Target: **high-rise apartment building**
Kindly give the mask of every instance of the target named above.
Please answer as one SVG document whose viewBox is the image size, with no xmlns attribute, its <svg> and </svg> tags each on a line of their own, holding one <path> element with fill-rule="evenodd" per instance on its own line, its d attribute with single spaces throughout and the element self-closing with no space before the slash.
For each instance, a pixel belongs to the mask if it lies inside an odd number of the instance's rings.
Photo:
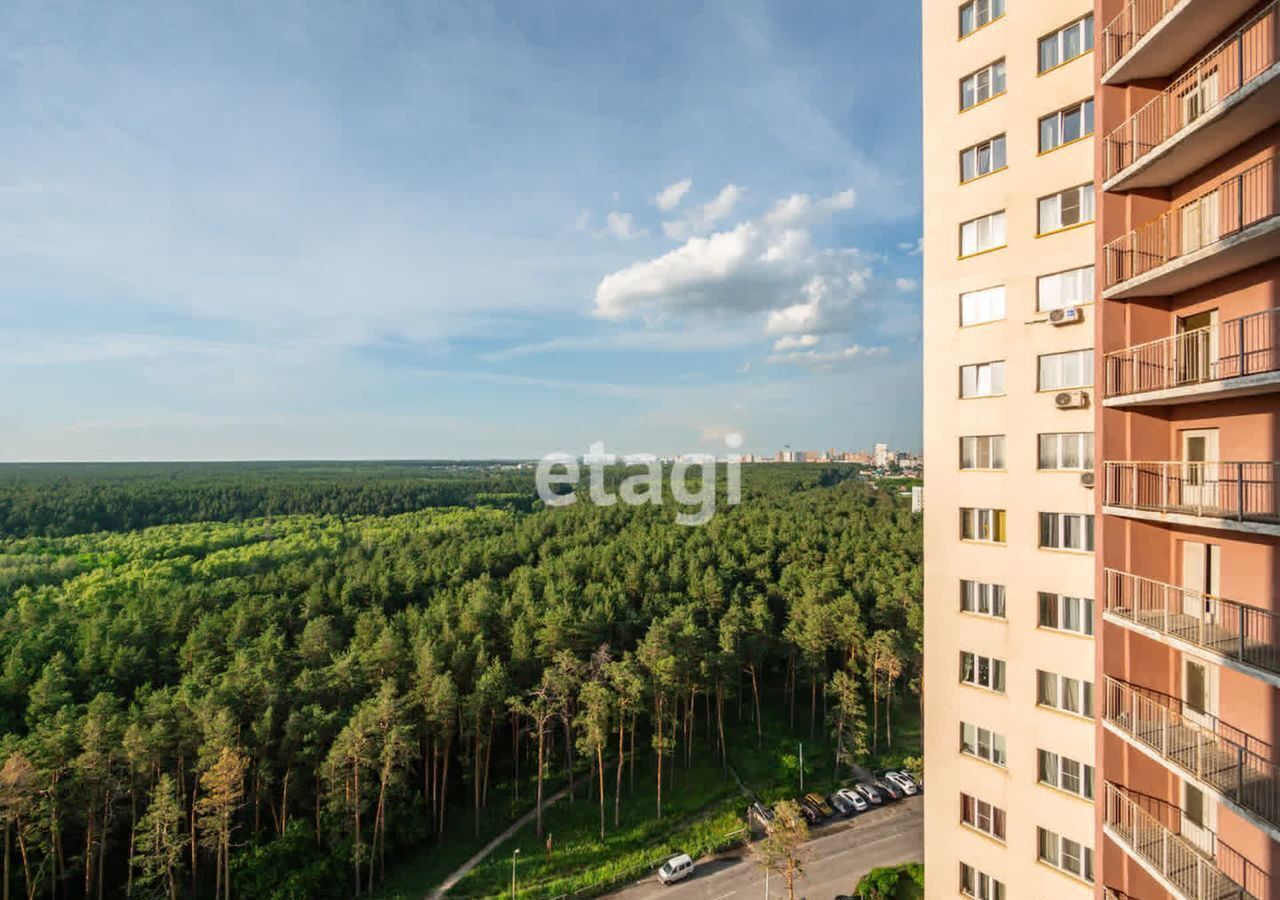
<svg viewBox="0 0 1280 900">
<path fill-rule="evenodd" d="M 1280 613 L 1276 607 L 1280 578 L 1280 251 L 1280 17 L 1277 4 L 1234 0 L 1100 0 L 1098 58 L 1099 298 L 1093 324 L 1099 353 L 1098 591 L 1099 607 L 1097 687 L 1100 883 L 1109 898 L 1280 898 Z"/>
<path fill-rule="evenodd" d="M 925 523 L 926 866 L 929 897 L 1089 898 L 1097 891 L 1096 749 L 1094 497 L 1094 329 L 1095 309 L 1094 7 L 1089 0 L 923 0 L 925 454 L 929 461 Z"/>
</svg>

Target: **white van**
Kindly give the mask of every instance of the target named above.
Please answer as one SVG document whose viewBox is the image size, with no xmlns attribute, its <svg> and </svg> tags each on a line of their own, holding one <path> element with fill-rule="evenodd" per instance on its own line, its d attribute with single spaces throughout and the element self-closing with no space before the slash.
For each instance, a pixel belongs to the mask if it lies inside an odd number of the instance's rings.
<svg viewBox="0 0 1280 900">
<path fill-rule="evenodd" d="M 694 861 L 686 854 L 681 854 L 670 859 L 659 868 L 658 875 L 659 881 L 664 884 L 669 884 L 679 881 L 691 874 L 694 869 Z"/>
</svg>

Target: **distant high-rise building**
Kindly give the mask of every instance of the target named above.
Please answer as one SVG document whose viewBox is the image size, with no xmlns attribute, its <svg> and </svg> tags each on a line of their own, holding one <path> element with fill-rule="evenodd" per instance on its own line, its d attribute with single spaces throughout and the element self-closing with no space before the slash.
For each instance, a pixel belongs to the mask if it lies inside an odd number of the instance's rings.
<svg viewBox="0 0 1280 900">
<path fill-rule="evenodd" d="M 889 464 L 889 449 L 887 444 L 883 443 L 876 443 L 874 446 L 874 464 L 878 467 L 883 468 Z"/>
</svg>

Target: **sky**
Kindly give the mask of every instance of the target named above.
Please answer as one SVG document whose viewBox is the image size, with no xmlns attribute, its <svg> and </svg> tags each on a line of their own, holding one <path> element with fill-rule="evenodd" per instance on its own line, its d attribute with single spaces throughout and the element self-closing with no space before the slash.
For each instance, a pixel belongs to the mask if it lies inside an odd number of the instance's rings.
<svg viewBox="0 0 1280 900">
<path fill-rule="evenodd" d="M 724 452 L 726 435 L 741 435 L 743 451 L 920 445 L 920 80 L 918 5 L 840 0 L 691 2 L 584 0 L 373 2 L 75 3 L 11 0 L 0 6 L 0 400 L 0 460 L 533 458 L 554 452 Z"/>
</svg>

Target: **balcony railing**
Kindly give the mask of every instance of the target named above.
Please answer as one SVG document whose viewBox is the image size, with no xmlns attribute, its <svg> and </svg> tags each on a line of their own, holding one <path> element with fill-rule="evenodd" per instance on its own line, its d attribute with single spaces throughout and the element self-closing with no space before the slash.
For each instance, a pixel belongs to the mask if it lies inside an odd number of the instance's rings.
<svg viewBox="0 0 1280 900">
<path fill-rule="evenodd" d="M 1280 771 L 1269 758 L 1246 746 L 1247 737 L 1208 714 L 1186 709 L 1178 699 L 1140 689 L 1121 681 L 1108 677 L 1105 682 L 1104 718 L 1107 722 L 1178 770 L 1191 776 L 1273 825 L 1280 825 Z M 1236 734 L 1245 740 L 1232 739 Z"/>
<path fill-rule="evenodd" d="M 1280 463 L 1268 461 L 1250 462 L 1135 461 L 1131 462 L 1105 461 L 1104 466 L 1104 505 L 1128 509 L 1272 524 L 1280 523 Z"/>
<path fill-rule="evenodd" d="M 1269 4 L 1229 37 L 1193 65 L 1119 127 L 1104 138 L 1105 177 L 1109 179 L 1145 156 L 1183 128 L 1216 108 L 1280 60 L 1280 1 Z"/>
<path fill-rule="evenodd" d="M 1107 72 L 1165 17 L 1172 7 L 1176 5 L 1177 0 L 1129 0 L 1118 15 L 1107 25 L 1102 34 L 1101 48 L 1103 55 L 1102 72 Z"/>
<path fill-rule="evenodd" d="M 1275 308 L 1108 353 L 1105 357 L 1105 395 L 1109 398 L 1153 391 L 1167 390 L 1231 378 L 1280 371 L 1280 308 Z"/>
<path fill-rule="evenodd" d="M 1242 856 L 1219 842 L 1211 833 L 1194 843 L 1181 834 L 1181 813 L 1177 808 L 1153 798 L 1132 794 L 1114 783 L 1107 783 L 1105 792 L 1104 823 L 1128 854 L 1144 862 L 1176 889 L 1178 895 L 1187 900 L 1247 900 L 1269 896 L 1266 875 Z M 1196 844 L 1209 845 L 1206 850 Z"/>
<path fill-rule="evenodd" d="M 1280 673 L 1280 615 L 1258 607 L 1110 569 L 1105 569 L 1105 612 L 1271 673 Z"/>
<path fill-rule="evenodd" d="M 1165 264 L 1218 242 L 1280 213 L 1280 160 L 1274 157 L 1255 165 L 1222 183 L 1206 193 L 1172 208 L 1149 222 L 1109 243 L 1104 247 L 1105 277 L 1104 289 L 1111 288 Z"/>
</svg>

